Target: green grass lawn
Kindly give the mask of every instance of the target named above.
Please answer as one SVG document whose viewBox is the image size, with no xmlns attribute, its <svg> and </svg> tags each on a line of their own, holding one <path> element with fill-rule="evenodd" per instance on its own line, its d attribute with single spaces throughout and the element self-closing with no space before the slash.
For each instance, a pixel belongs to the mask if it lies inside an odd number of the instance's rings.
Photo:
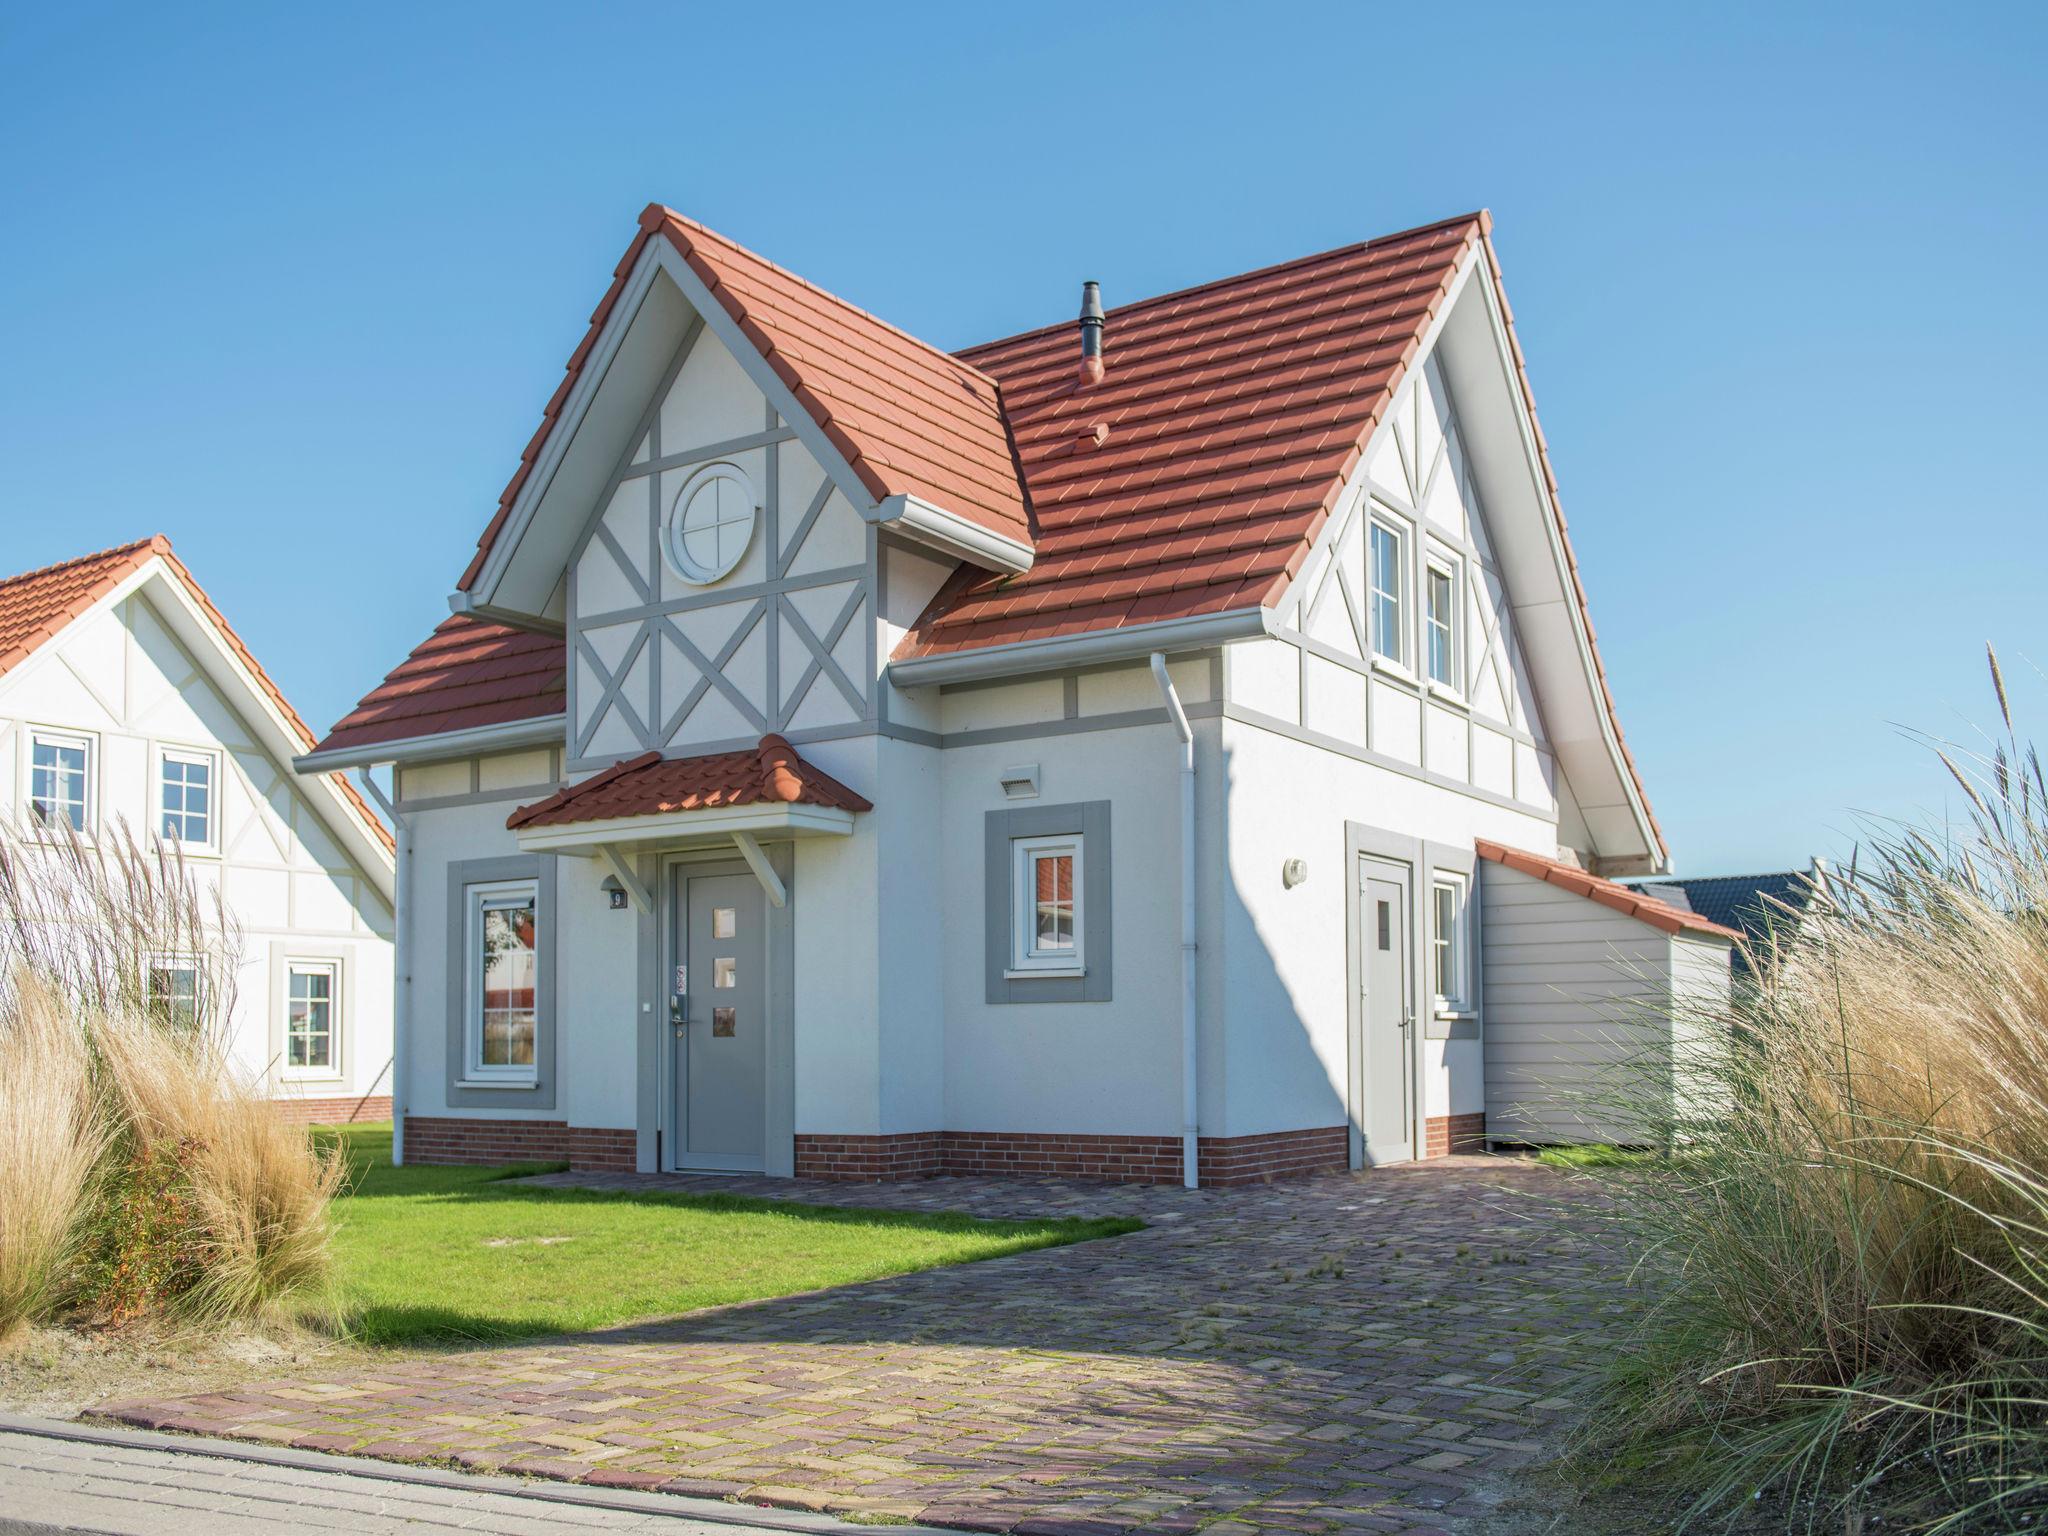
<svg viewBox="0 0 2048 1536">
<path fill-rule="evenodd" d="M 589 1329 L 1125 1233 L 1142 1225 L 1132 1220 L 987 1221 L 957 1214 L 898 1213 L 826 1207 L 725 1196 L 533 1188 L 505 1181 L 562 1165 L 393 1168 L 389 1124 L 329 1127 L 313 1133 L 322 1144 L 342 1143 L 351 1163 L 350 1192 L 338 1201 L 337 1265 L 341 1302 L 356 1338 L 378 1344 L 512 1338 Z"/>
<path fill-rule="evenodd" d="M 1547 1147 L 1536 1154 L 1536 1161 L 1547 1166 L 1569 1169 L 1597 1169 L 1616 1168 L 1635 1169 L 1655 1167 L 1668 1161 L 1666 1155 L 1658 1151 L 1619 1147 L 1604 1143 Z"/>
</svg>

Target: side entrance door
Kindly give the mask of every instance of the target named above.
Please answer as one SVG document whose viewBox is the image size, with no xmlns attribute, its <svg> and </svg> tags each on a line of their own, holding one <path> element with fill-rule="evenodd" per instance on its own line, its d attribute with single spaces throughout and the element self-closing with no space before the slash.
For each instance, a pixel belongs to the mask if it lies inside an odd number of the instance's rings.
<svg viewBox="0 0 2048 1536">
<path fill-rule="evenodd" d="M 1407 960 L 1410 874 L 1406 866 L 1362 856 L 1359 862 L 1358 973 L 1361 989 L 1352 1054 L 1357 1079 L 1353 1085 L 1354 1118 L 1362 1130 L 1366 1163 L 1374 1165 L 1413 1158 L 1412 1050 L 1414 1034 Z"/>
<path fill-rule="evenodd" d="M 674 1169 L 761 1171 L 765 1165 L 767 987 L 765 971 L 765 897 L 758 882 L 749 874 L 692 875 L 684 866 L 674 871 L 671 949 L 678 967 L 670 1009 L 675 1074 L 669 1164 Z"/>
</svg>

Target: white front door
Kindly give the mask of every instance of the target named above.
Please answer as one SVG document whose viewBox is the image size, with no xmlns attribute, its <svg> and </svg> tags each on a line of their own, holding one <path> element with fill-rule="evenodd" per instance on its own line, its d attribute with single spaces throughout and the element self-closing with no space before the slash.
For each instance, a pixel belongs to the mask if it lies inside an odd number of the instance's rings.
<svg viewBox="0 0 2048 1536">
<path fill-rule="evenodd" d="M 1409 975 L 1410 871 L 1407 866 L 1361 855 L 1358 872 L 1359 888 L 1358 975 L 1361 989 L 1351 1059 L 1354 1064 L 1353 1121 L 1361 1130 L 1367 1164 L 1403 1161 L 1413 1158 L 1413 1017 Z"/>
</svg>

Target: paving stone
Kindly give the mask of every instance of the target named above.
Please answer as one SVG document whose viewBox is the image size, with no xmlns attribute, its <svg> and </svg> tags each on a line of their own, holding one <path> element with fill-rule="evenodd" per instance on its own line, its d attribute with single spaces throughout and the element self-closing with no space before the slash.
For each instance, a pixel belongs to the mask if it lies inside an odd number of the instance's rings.
<svg viewBox="0 0 2048 1536">
<path fill-rule="evenodd" d="M 1623 1276 L 1598 1235 L 1597 1186 L 1513 1159 L 1462 1158 L 1229 1191 L 1124 1188 L 1029 1180 L 955 1179 L 861 1186 L 621 1175 L 551 1175 L 533 1182 L 618 1189 L 703 1189 L 855 1207 L 1027 1217 L 1140 1214 L 1145 1232 L 539 1344 L 453 1353 L 170 1401 L 103 1404 L 109 1418 L 325 1449 L 830 1511 L 864 1511 L 1020 1536 L 1104 1536 L 1115 1531 L 1436 1533 L 1477 1494 L 1557 1448 L 1582 1386 L 1616 1328 Z M 1466 1254 L 1516 1253 L 1513 1265 L 1477 1265 Z"/>
</svg>

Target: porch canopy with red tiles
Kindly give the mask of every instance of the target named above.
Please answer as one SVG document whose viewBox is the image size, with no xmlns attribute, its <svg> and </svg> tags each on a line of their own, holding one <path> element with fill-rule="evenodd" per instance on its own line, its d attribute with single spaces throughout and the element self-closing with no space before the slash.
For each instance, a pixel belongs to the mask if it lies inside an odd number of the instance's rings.
<svg viewBox="0 0 2048 1536">
<path fill-rule="evenodd" d="M 616 763 L 541 800 L 517 809 L 506 820 L 525 849 L 579 854 L 657 845 L 667 848 L 736 843 L 753 863 L 757 837 L 785 838 L 851 834 L 853 815 L 873 809 L 868 800 L 803 759 L 783 737 L 770 733 L 753 749 L 670 759 L 651 751 Z"/>
</svg>

